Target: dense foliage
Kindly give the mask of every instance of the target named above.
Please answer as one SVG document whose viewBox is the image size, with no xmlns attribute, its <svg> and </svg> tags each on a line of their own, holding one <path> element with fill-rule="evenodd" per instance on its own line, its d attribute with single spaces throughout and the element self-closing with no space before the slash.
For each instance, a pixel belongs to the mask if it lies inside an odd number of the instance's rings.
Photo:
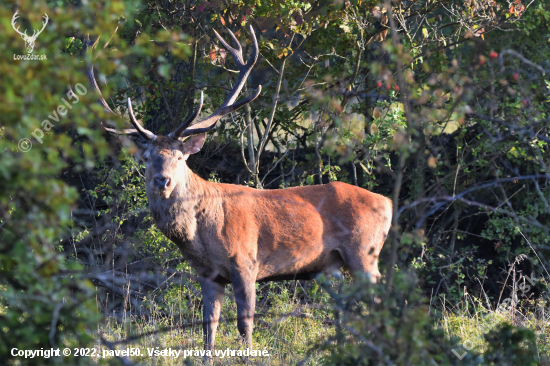
<svg viewBox="0 0 550 366">
<path fill-rule="evenodd" d="M 303 284 L 274 284 L 259 288 L 259 308 L 277 313 L 283 299 L 314 308 L 315 317 L 329 318 L 335 332 L 325 339 L 312 339 L 300 357 L 331 364 L 425 363 L 452 364 L 504 363 L 516 356 L 524 365 L 545 358 L 531 348 L 533 332 L 507 324 L 487 330 L 483 348 L 460 360 L 451 353 L 453 339 L 432 325 L 452 307 L 473 294 L 491 310 L 509 298 L 524 311 L 546 311 L 550 214 L 549 110 L 550 8 L 546 1 L 444 0 L 398 1 L 196 1 L 123 1 L 25 1 L 0 5 L 1 72 L 0 186 L 0 354 L 10 356 L 10 349 L 83 346 L 99 342 L 102 347 L 114 347 L 97 327 L 108 316 L 119 321 L 134 316 L 167 319 L 176 305 L 180 319 L 194 320 L 200 309 L 194 275 L 172 243 L 159 232 L 148 215 L 142 165 L 130 156 L 135 149 L 131 141 L 105 134 L 100 123 L 124 126 L 127 96 L 146 128 L 165 135 L 196 107 L 200 90 L 205 93 L 204 115 L 218 108 L 236 78 L 231 58 L 213 36 L 213 30 L 232 29 L 247 53 L 251 40 L 249 27 L 254 27 L 261 53 L 243 94 L 262 84 L 262 96 L 221 122 L 201 152 L 190 159 L 190 166 L 205 179 L 269 189 L 343 181 L 392 197 L 394 204 L 393 226 L 381 260 L 382 283 L 372 287 L 360 278 L 345 286 L 338 280 Z M 39 29 L 46 13 L 50 21 L 35 43 L 34 54 L 47 54 L 47 60 L 16 61 L 14 56 L 25 53 L 24 42 L 11 25 L 16 10 L 19 29 Z M 93 64 L 104 95 L 121 117 L 116 120 L 103 111 L 83 72 Z M 44 364 L 44 359 L 18 360 L 25 363 Z M 92 45 L 83 53 L 89 36 Z M 66 363 L 66 358 L 47 361 Z M 326 291 L 319 296 L 318 284 Z"/>
</svg>

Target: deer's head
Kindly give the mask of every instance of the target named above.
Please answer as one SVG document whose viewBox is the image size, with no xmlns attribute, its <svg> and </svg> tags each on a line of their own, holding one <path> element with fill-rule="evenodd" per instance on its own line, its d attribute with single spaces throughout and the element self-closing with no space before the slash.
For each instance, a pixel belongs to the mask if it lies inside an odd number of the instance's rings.
<svg viewBox="0 0 550 366">
<path fill-rule="evenodd" d="M 45 28 L 47 24 L 49 19 L 46 13 L 44 16 L 43 27 L 39 30 L 34 30 L 33 35 L 29 36 L 25 33 L 28 31 L 23 32 L 19 31 L 19 27 L 17 26 L 16 21 L 18 17 L 18 11 L 16 11 L 12 18 L 11 23 L 13 28 L 17 33 L 21 35 L 25 43 L 26 52 L 31 53 L 34 48 L 35 42 L 38 36 Z"/>
<path fill-rule="evenodd" d="M 136 144 L 141 147 L 138 153 L 140 159 L 144 162 L 146 169 L 146 181 L 148 194 L 162 198 L 169 198 L 178 184 L 184 184 L 187 180 L 188 169 L 186 163 L 188 157 L 201 149 L 205 139 L 206 133 L 201 134 L 189 137 L 187 140 L 183 139 L 179 139 L 175 141 L 165 136 L 159 136 L 154 140 L 144 145 Z"/>
<path fill-rule="evenodd" d="M 197 153 L 203 146 L 207 133 L 215 128 L 217 121 L 223 116 L 235 111 L 256 98 L 260 94 L 261 85 L 255 93 L 241 101 L 234 103 L 256 61 L 259 53 L 257 41 L 251 26 L 251 33 L 253 41 L 252 53 L 247 63 L 244 63 L 240 44 L 232 32 L 227 30 L 238 48 L 232 48 L 214 31 L 217 37 L 224 46 L 233 56 L 239 69 L 239 76 L 233 88 L 220 108 L 199 123 L 191 124 L 200 113 L 203 103 L 203 96 L 202 91 L 198 107 L 182 124 L 166 136 L 158 136 L 141 126 L 135 117 L 133 112 L 131 99 L 128 97 L 128 109 L 130 121 L 134 128 L 121 131 L 104 127 L 107 131 L 117 134 L 131 135 L 139 149 L 137 156 L 146 164 L 146 182 L 148 195 L 160 196 L 162 198 L 169 198 L 173 191 L 178 185 L 186 182 L 186 176 L 189 172 L 186 162 L 190 154 Z M 93 68 L 89 69 L 88 76 L 97 93 L 105 110 L 114 114 L 102 96 L 93 72 Z M 85 47 L 90 43 L 86 41 Z"/>
</svg>

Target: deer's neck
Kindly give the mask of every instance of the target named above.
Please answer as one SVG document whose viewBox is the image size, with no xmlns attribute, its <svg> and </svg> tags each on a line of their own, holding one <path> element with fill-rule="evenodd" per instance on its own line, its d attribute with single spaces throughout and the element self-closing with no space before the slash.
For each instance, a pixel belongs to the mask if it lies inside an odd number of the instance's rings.
<svg viewBox="0 0 550 366">
<path fill-rule="evenodd" d="M 195 174 L 188 168 L 186 168 L 169 198 L 165 199 L 153 194 L 148 194 L 149 205 L 153 218 L 161 232 L 178 245 L 180 246 L 189 246 L 192 242 L 196 242 L 198 234 L 197 230 L 204 215 L 212 210 L 217 203 L 215 187 Z"/>
</svg>

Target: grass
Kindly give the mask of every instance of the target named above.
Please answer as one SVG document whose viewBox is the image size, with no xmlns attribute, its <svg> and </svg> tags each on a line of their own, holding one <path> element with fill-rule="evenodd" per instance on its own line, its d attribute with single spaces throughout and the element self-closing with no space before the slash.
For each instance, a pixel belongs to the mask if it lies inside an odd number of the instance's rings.
<svg viewBox="0 0 550 366">
<path fill-rule="evenodd" d="M 321 365 L 324 352 L 315 349 L 316 344 L 321 343 L 334 333 L 334 328 L 326 325 L 330 320 L 330 312 L 326 310 L 328 299 L 320 290 L 304 288 L 298 283 L 288 282 L 278 284 L 268 283 L 258 292 L 266 294 L 258 297 L 256 313 L 262 316 L 254 321 L 253 348 L 261 352 L 265 350 L 269 353 L 269 357 L 255 357 L 251 359 L 253 364 L 262 365 L 297 365 L 313 351 L 307 365 Z M 195 350 L 199 351 L 203 349 L 200 294 L 189 297 L 184 289 L 173 290 L 168 297 L 167 306 L 163 308 L 153 303 L 147 315 L 130 315 L 120 318 L 108 317 L 98 330 L 98 334 L 109 342 L 117 342 L 133 335 L 152 333 L 127 343 L 117 345 L 115 349 L 123 349 L 127 347 L 140 348 L 143 357 L 128 357 L 131 361 L 149 365 L 182 365 L 183 351 L 178 359 L 171 357 L 148 355 L 147 349 L 160 349 Z M 228 286 L 222 309 L 222 320 L 219 325 L 216 343 L 216 350 L 239 350 L 244 348 L 238 338 L 236 321 L 224 321 L 224 319 L 234 319 L 237 315 L 233 292 Z M 214 365 L 232 365 L 240 363 L 235 357 L 214 358 Z M 190 364 L 202 364 L 202 357 L 194 355 L 185 359 Z M 303 301 L 307 295 L 305 291 L 318 295 L 315 300 L 309 298 L 310 302 Z M 99 341 L 96 346 L 102 354 L 109 349 Z M 186 301 L 176 301 L 182 297 L 190 298 Z"/>
<path fill-rule="evenodd" d="M 516 327 L 522 327 L 535 332 L 537 356 L 541 359 L 548 359 L 550 355 L 550 336 L 548 332 L 550 321 L 548 310 L 548 304 L 542 301 L 530 302 L 519 302 L 513 306 L 507 307 L 500 306 L 494 309 L 488 303 L 467 294 L 464 300 L 452 307 L 443 306 L 441 318 L 436 322 L 436 326 L 443 328 L 448 339 L 455 337 L 462 339 L 455 348 L 460 355 L 466 350 L 484 354 L 488 349 L 488 343 L 485 336 L 505 324 L 510 324 Z"/>
<path fill-rule="evenodd" d="M 319 346 L 336 333 L 331 309 L 335 302 L 314 282 L 287 281 L 276 283 L 268 283 L 257 287 L 257 304 L 256 313 L 260 315 L 254 322 L 253 349 L 268 352 L 269 357 L 252 357 L 249 364 L 262 365 L 295 365 L 307 358 L 306 365 L 322 365 L 330 351 L 323 351 Z M 202 364 L 202 357 L 198 354 L 203 348 L 202 331 L 201 296 L 196 283 L 191 282 L 183 286 L 175 286 L 166 292 L 163 302 L 144 303 L 141 315 L 110 316 L 99 327 L 98 334 L 109 342 L 118 342 L 136 335 L 142 335 L 129 342 L 115 345 L 115 349 L 139 348 L 144 356 L 128 357 L 134 362 L 146 365 L 161 365 Z M 541 363 L 550 356 L 550 338 L 547 332 L 549 324 L 548 304 L 541 301 L 529 303 L 518 303 L 507 309 L 499 308 L 495 309 L 486 301 L 467 294 L 462 301 L 450 306 L 448 301 L 441 304 L 434 319 L 434 327 L 442 328 L 447 339 L 460 339 L 454 348 L 459 355 L 464 352 L 481 355 L 491 347 L 484 336 L 507 323 L 532 330 L 536 334 L 535 348 Z M 237 314 L 232 289 L 228 286 L 222 310 L 222 320 L 219 325 L 216 343 L 216 350 L 239 350 L 243 348 L 239 340 L 235 318 Z M 183 352 L 179 358 L 149 355 L 147 350 L 157 349 L 192 350 L 197 352 L 183 361 Z M 243 364 L 239 357 L 214 357 L 214 365 L 228 365 Z M 97 347 L 102 352 L 109 349 L 105 344 L 98 341 Z M 130 300 L 126 299 L 126 310 L 131 310 Z M 333 288 L 339 287 L 335 280 Z"/>
</svg>

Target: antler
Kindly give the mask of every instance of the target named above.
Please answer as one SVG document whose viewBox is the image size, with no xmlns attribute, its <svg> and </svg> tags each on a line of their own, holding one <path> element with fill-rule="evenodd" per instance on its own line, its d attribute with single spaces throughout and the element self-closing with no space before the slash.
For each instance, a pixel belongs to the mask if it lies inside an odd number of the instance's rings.
<svg viewBox="0 0 550 366">
<path fill-rule="evenodd" d="M 12 19 L 11 24 L 14 30 L 19 34 L 25 38 L 36 39 L 40 33 L 44 30 L 48 22 L 49 18 L 47 14 L 45 12 L 45 21 L 43 22 L 43 26 L 41 30 L 40 31 L 34 30 L 33 35 L 29 37 L 26 33 L 28 31 L 23 32 L 19 31 L 19 27 L 16 28 L 16 22 L 18 17 L 18 9 L 13 16 Z"/>
<path fill-rule="evenodd" d="M 11 24 L 14 30 L 19 34 L 24 37 L 29 37 L 26 35 L 26 31 L 23 33 L 19 31 L 19 27 L 16 28 L 16 21 L 18 17 L 18 9 L 13 16 L 12 19 Z"/>
<path fill-rule="evenodd" d="M 214 31 L 219 40 L 224 46 L 233 56 L 239 69 L 239 75 L 238 80 L 221 107 L 204 120 L 193 125 L 192 128 L 188 128 L 200 112 L 203 104 L 203 94 L 201 91 L 201 96 L 199 104 L 196 110 L 179 126 L 167 136 L 172 140 L 211 131 L 215 126 L 218 120 L 229 113 L 233 112 L 257 98 L 261 91 L 261 86 L 259 86 L 256 92 L 252 95 L 236 103 L 234 103 L 243 87 L 249 74 L 253 67 L 258 57 L 259 53 L 258 44 L 252 27 L 250 27 L 253 43 L 253 48 L 252 53 L 247 63 L 243 63 L 242 48 L 233 33 L 229 29 L 228 32 L 238 48 L 231 48 L 218 33 Z M 135 117 L 133 111 L 131 100 L 132 99 L 128 98 L 128 110 L 131 122 L 135 129 L 116 130 L 102 126 L 108 131 L 116 134 L 139 135 L 149 141 L 156 139 L 156 135 L 150 131 L 142 127 Z M 106 112 L 117 114 L 112 111 L 103 97 L 95 79 L 92 65 L 86 73 L 97 94 Z M 89 43 L 87 35 L 84 45 L 84 52 L 86 52 Z"/>
<path fill-rule="evenodd" d="M 252 95 L 239 102 L 234 103 L 243 87 L 249 74 L 253 67 L 258 57 L 259 52 L 258 45 L 252 26 L 251 25 L 250 30 L 253 42 L 253 51 L 246 65 L 243 60 L 242 47 L 232 32 L 228 28 L 227 30 L 234 42 L 237 48 L 233 48 L 214 30 L 215 34 L 224 47 L 232 54 L 239 69 L 239 77 L 233 88 L 224 102 L 221 107 L 208 117 L 200 122 L 196 123 L 189 130 L 188 127 L 196 117 L 202 106 L 202 93 L 198 109 L 184 122 L 167 136 L 171 139 L 176 141 L 178 137 L 185 137 L 211 131 L 215 126 L 218 120 L 230 113 L 249 103 L 257 97 L 261 91 L 261 86 L 259 86 L 257 91 Z"/>
<path fill-rule="evenodd" d="M 40 33 L 44 30 L 48 22 L 49 18 L 47 14 L 45 14 L 45 21 L 43 22 L 43 26 L 41 30 L 37 32 L 36 30 L 34 31 L 32 36 L 30 38 L 36 39 Z"/>
<path fill-rule="evenodd" d="M 142 127 L 135 117 L 134 115 L 130 98 L 128 98 L 128 111 L 130 116 L 130 120 L 135 129 L 128 129 L 118 130 L 106 127 L 102 124 L 103 128 L 107 131 L 116 134 L 134 135 L 143 137 L 146 140 L 151 141 L 156 139 L 156 135 L 150 131 Z M 96 81 L 93 69 L 93 63 L 86 72 L 87 75 L 90 82 L 97 94 L 100 102 L 104 108 L 105 111 L 116 115 L 109 106 L 106 101 L 102 95 L 101 91 Z M 93 43 L 89 39 L 89 35 L 86 35 L 85 41 L 83 47 L 84 48 L 83 52 L 86 53 L 88 49 L 88 46 Z"/>
</svg>

